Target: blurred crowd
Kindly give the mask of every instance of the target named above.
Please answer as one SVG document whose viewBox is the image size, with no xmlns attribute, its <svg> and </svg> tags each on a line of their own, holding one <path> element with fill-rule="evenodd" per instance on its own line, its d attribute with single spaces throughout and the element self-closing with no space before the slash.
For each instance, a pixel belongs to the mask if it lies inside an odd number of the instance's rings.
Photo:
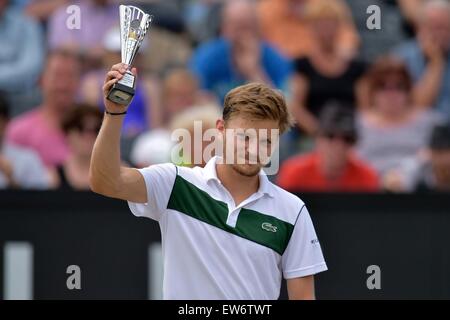
<svg viewBox="0 0 450 320">
<path fill-rule="evenodd" d="M 450 192 L 450 0 L 145 0 L 123 1 L 119 4 L 135 5 L 154 16 L 151 28 L 133 64 L 139 69 L 136 94 L 126 115 L 122 134 L 121 151 L 124 164 L 139 167 L 170 161 L 173 144 L 171 130 L 182 128 L 194 132 L 194 121 L 202 121 L 202 131 L 215 127 L 215 120 L 220 117 L 224 96 L 233 87 L 249 82 L 264 82 L 283 91 L 297 125 L 280 138 L 280 173 L 270 179 L 288 190 L 303 192 Z M 91 152 L 103 118 L 102 84 L 107 70 L 121 59 L 118 5 L 117 0 L 0 0 L 0 184 L 0 188 L 87 190 Z M 379 28 L 371 28 L 367 20 L 380 18 Z M 178 165 L 197 165 L 188 159 L 180 159 Z M 373 4 L 380 9 L 380 15 L 367 10 Z M 193 144 L 192 148 L 205 148 L 204 144 Z"/>
</svg>

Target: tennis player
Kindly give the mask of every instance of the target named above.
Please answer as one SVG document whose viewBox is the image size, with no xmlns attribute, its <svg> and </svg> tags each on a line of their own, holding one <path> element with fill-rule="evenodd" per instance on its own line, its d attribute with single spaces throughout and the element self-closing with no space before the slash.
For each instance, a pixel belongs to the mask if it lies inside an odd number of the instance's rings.
<svg viewBox="0 0 450 320">
<path fill-rule="evenodd" d="M 289 299 L 315 299 L 314 286 L 314 274 L 328 270 L 308 211 L 303 202 L 296 196 L 272 184 L 262 170 L 264 163 L 260 161 L 253 163 L 249 160 L 255 147 L 249 145 L 247 137 L 231 135 L 232 139 L 245 140 L 245 162 L 226 163 L 223 158 L 228 158 L 226 152 L 238 153 L 236 142 L 232 151 L 224 150 L 221 157 L 213 157 L 204 168 L 194 168 L 180 167 L 170 163 L 135 169 L 121 166 L 119 141 L 121 130 L 127 107 L 115 104 L 105 98 L 105 113 L 104 120 L 93 151 L 90 172 L 90 183 L 93 191 L 103 195 L 128 201 L 129 206 L 134 215 L 157 220 L 161 228 L 164 263 L 163 299 L 275 299 L 279 297 L 282 277 L 286 278 Z M 228 132 L 239 132 L 250 129 L 258 133 L 256 142 L 260 148 L 268 148 L 279 141 L 270 141 L 271 134 L 259 135 L 259 132 L 285 131 L 292 123 L 283 96 L 278 92 L 262 84 L 249 84 L 230 90 L 225 99 L 222 119 L 217 120 L 216 128 L 221 135 L 225 146 L 230 143 Z M 127 66 L 118 63 L 108 72 L 103 89 L 105 97 L 113 84 L 122 78 Z"/>
</svg>

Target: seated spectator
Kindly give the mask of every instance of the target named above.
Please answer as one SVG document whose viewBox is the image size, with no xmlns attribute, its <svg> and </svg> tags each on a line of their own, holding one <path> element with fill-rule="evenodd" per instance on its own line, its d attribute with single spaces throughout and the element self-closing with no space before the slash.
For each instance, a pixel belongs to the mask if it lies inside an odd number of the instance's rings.
<svg viewBox="0 0 450 320">
<path fill-rule="evenodd" d="M 225 2 L 222 14 L 221 37 L 201 45 L 194 53 L 191 62 L 191 68 L 199 78 L 201 87 L 214 93 L 222 102 L 226 93 L 236 86 L 249 82 L 262 82 L 280 88 L 284 85 L 290 72 L 290 63 L 275 50 L 262 41 L 259 36 L 254 2 L 246 0 L 231 0 Z"/>
<path fill-rule="evenodd" d="M 378 172 L 384 188 L 391 191 L 410 191 L 413 186 L 413 177 L 410 173 L 409 166 L 405 166 L 405 161 L 413 163 L 417 159 L 420 150 L 426 146 L 436 119 L 435 114 L 414 105 L 412 95 L 412 80 L 405 65 L 399 60 L 389 57 L 383 57 L 374 64 L 368 75 L 368 80 L 370 107 L 360 112 L 358 119 L 358 130 L 359 142 L 357 146 L 357 150 L 360 156 L 371 164 Z"/>
<path fill-rule="evenodd" d="M 200 90 L 197 78 L 188 70 L 183 68 L 176 68 L 168 71 L 164 77 L 162 82 L 161 95 L 162 115 L 163 122 L 161 123 L 165 126 L 169 125 L 173 117 L 194 105 L 215 104 L 216 100 L 214 96 L 207 92 Z"/>
<path fill-rule="evenodd" d="M 54 169 L 52 183 L 53 187 L 58 189 L 75 190 L 89 190 L 89 171 L 91 155 L 95 141 L 101 126 L 103 116 L 102 112 L 92 106 L 86 105 L 79 105 L 68 113 L 63 122 L 62 126 L 67 138 L 70 154 L 68 158 Z"/>
<path fill-rule="evenodd" d="M 422 191 L 450 192 L 450 123 L 447 122 L 436 126 L 433 130 L 430 142 L 428 148 L 428 160 L 423 171 L 423 174 L 419 182 L 417 190 Z"/>
<path fill-rule="evenodd" d="M 14 116 L 30 108 L 32 103 L 36 103 L 37 99 L 37 92 L 36 87 L 38 78 L 41 71 L 44 58 L 45 44 L 43 32 L 39 25 L 34 21 L 22 14 L 21 10 L 13 8 L 9 3 L 9 0 L 0 0 L 0 39 L 2 39 L 2 44 L 0 47 L 0 90 L 3 91 L 12 108 L 10 111 L 12 116 Z"/>
<path fill-rule="evenodd" d="M 31 150 L 26 149 L 7 142 L 4 139 L 4 135 L 7 124 L 9 120 L 9 109 L 6 102 L 0 97 L 0 189 L 11 188 L 34 189 L 44 189 L 49 188 L 50 182 L 48 171 L 42 163 L 38 155 Z"/>
<path fill-rule="evenodd" d="M 370 166 L 355 157 L 352 151 L 353 146 L 356 140 L 356 131 L 353 113 L 347 109 L 336 105 L 327 106 L 321 115 L 318 135 L 316 141 L 315 149 L 310 153 L 290 158 L 282 164 L 278 177 L 278 184 L 285 189 L 295 191 L 320 192 L 373 192 L 379 189 L 377 174 Z"/>
<path fill-rule="evenodd" d="M 48 43 L 51 50 L 60 49 L 69 49 L 86 55 L 89 60 L 99 60 L 102 53 L 102 41 L 107 31 L 111 29 L 118 22 L 118 6 L 110 0 L 79 0 L 71 2 L 80 8 L 80 28 L 67 28 L 69 14 L 66 11 L 67 7 L 63 6 L 57 9 L 50 18 L 48 24 Z"/>
<path fill-rule="evenodd" d="M 43 103 L 35 109 L 13 119 L 10 123 L 7 129 L 7 142 L 30 148 L 37 152 L 44 163 L 48 167 L 52 167 L 63 163 L 66 159 L 69 152 L 67 143 L 61 127 L 63 119 L 67 112 L 73 108 L 77 91 L 79 87 L 80 67 L 80 63 L 76 55 L 62 51 L 56 51 L 49 54 L 41 80 L 41 84 L 43 95 Z"/>
<path fill-rule="evenodd" d="M 307 6 L 316 0 L 260 0 L 258 7 L 258 14 L 261 26 L 262 37 L 282 52 L 282 53 L 291 58 L 297 58 L 305 56 L 310 56 L 315 45 L 316 38 L 309 28 L 305 12 Z M 337 35 L 338 40 L 336 49 L 339 54 L 346 57 L 352 57 L 357 51 L 359 40 L 349 11 L 345 4 L 339 0 L 328 1 L 338 3 L 344 13 L 342 25 Z"/>
<path fill-rule="evenodd" d="M 401 58 L 406 64 L 414 80 L 414 100 L 417 105 L 423 107 L 433 107 L 447 119 L 450 119 L 450 2 L 442 0 L 431 0 L 425 2 L 419 12 L 420 17 L 416 39 L 406 43 L 394 50 L 395 55 Z"/>
<path fill-rule="evenodd" d="M 160 108 L 158 99 L 158 81 L 142 72 L 139 72 L 139 81 L 137 81 L 135 95 L 129 107 L 127 115 L 125 117 L 122 131 L 123 136 L 130 137 L 135 136 L 161 123 L 161 119 L 159 119 Z M 81 92 L 82 100 L 90 105 L 97 106 L 102 110 L 104 109 L 103 100 L 103 85 L 106 74 L 111 66 L 121 61 L 121 46 L 120 31 L 119 27 L 114 27 L 107 32 L 103 41 L 103 49 L 102 60 L 103 68 L 88 73 L 81 82 Z M 144 41 L 133 63 L 140 71 L 141 54 L 146 48 L 146 41 Z"/>
<path fill-rule="evenodd" d="M 346 58 L 339 54 L 339 33 L 345 22 L 345 13 L 344 8 L 340 2 L 325 0 L 314 0 L 309 2 L 305 10 L 305 18 L 311 28 L 312 36 L 315 40 L 315 45 L 311 49 L 310 56 L 295 60 L 295 73 L 291 80 L 291 109 L 300 128 L 311 136 L 318 130 L 317 118 L 326 104 L 333 102 L 353 108 L 356 103 L 358 82 L 365 71 L 365 65 L 357 60 Z"/>
</svg>

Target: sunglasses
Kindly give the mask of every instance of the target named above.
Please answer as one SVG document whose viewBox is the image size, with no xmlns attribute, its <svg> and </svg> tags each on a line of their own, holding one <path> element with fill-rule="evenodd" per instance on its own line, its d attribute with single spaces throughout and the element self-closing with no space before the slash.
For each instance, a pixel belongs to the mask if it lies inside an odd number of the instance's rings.
<svg viewBox="0 0 450 320">
<path fill-rule="evenodd" d="M 356 142 L 356 138 L 354 135 L 348 134 L 341 134 L 329 133 L 324 135 L 327 139 L 332 140 L 338 139 L 343 141 L 348 144 L 353 144 Z"/>
<path fill-rule="evenodd" d="M 86 125 L 83 124 L 76 126 L 76 129 L 81 133 L 87 133 L 98 134 L 100 130 L 101 126 L 100 124 L 94 126 L 90 125 Z"/>
<path fill-rule="evenodd" d="M 377 89 L 381 91 L 407 91 L 407 87 L 403 84 L 397 83 L 399 84 L 385 83 L 383 84 L 378 85 Z"/>
</svg>

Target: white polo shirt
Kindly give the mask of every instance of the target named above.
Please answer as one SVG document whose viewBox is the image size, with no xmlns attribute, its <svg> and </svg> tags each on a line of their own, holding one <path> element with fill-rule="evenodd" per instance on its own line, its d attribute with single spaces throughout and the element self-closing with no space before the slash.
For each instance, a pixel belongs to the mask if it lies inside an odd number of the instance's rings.
<svg viewBox="0 0 450 320">
<path fill-rule="evenodd" d="M 148 204 L 128 203 L 133 215 L 148 217 L 159 222 L 161 230 L 164 267 L 163 299 L 278 299 L 280 291 L 282 276 L 287 279 L 311 275 L 328 270 L 309 214 L 303 202 L 296 196 L 272 184 L 261 170 L 259 190 L 237 206 L 229 193 L 221 183 L 216 174 L 216 158 L 212 158 L 203 169 L 199 167 L 192 168 L 178 167 L 172 164 L 155 165 L 139 170 L 145 179 L 148 197 Z"/>
</svg>

